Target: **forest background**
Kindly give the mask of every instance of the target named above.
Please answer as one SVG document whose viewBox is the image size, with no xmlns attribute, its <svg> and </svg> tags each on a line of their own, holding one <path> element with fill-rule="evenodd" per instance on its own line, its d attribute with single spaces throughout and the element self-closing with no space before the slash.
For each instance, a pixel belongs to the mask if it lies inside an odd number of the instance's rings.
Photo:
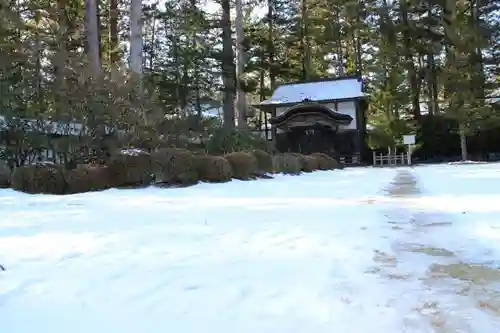
<svg viewBox="0 0 500 333">
<path fill-rule="evenodd" d="M 350 75 L 362 75 L 369 101 L 368 120 L 371 128 L 368 143 L 373 150 L 400 146 L 403 134 L 416 133 L 418 145 L 416 153 L 422 160 L 460 155 L 462 159 L 500 151 L 500 0 L 223 0 L 208 3 L 197 0 L 158 1 L 124 0 L 0 0 L 0 109 L 3 144 L 0 157 L 21 164 L 43 149 L 56 149 L 68 160 L 98 152 L 104 148 L 132 146 L 150 149 L 175 146 L 221 153 L 249 146 L 270 147 L 266 141 L 254 137 L 255 130 L 263 128 L 265 116 L 250 105 L 270 97 L 277 84 Z M 222 117 L 209 117 L 219 108 Z M 75 145 L 86 149 L 71 150 Z"/>
</svg>

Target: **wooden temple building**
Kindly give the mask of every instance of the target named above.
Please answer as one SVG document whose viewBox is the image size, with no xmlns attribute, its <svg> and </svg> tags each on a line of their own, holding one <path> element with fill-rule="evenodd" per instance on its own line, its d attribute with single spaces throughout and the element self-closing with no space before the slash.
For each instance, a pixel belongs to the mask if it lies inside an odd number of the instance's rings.
<svg viewBox="0 0 500 333">
<path fill-rule="evenodd" d="M 278 151 L 285 152 L 297 152 L 307 154 L 318 152 L 323 152 L 342 161 L 347 164 L 360 164 L 369 157 L 366 141 L 366 117 L 367 103 L 363 88 L 361 76 L 346 77 L 285 84 L 277 87 L 270 99 L 263 101 L 255 106 L 266 114 L 267 122 L 271 124 L 272 139 L 275 143 Z"/>
</svg>

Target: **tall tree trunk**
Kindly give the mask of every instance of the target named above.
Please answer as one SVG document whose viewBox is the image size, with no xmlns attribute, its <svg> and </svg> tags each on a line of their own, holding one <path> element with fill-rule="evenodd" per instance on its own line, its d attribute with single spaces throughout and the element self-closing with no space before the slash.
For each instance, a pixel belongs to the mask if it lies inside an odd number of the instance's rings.
<svg viewBox="0 0 500 333">
<path fill-rule="evenodd" d="M 200 81 L 201 75 L 200 75 L 199 52 L 195 51 L 194 64 L 193 62 L 194 70 L 194 78 L 195 100 L 195 108 L 197 116 L 197 120 L 198 128 L 199 132 L 201 133 L 203 129 L 202 125 L 203 113 L 201 102 L 201 92 Z M 191 36 L 190 35 L 192 45 L 192 49 L 197 51 L 198 47 L 197 32 L 193 30 Z M 197 0 L 190 0 L 190 7 L 193 13 L 197 12 L 198 8 L 197 5 Z"/>
<path fill-rule="evenodd" d="M 460 59 L 462 55 L 458 47 L 461 42 L 459 34 L 459 22 L 457 22 L 457 0 L 445 0 L 443 11 L 443 25 L 445 37 L 449 42 L 446 48 L 446 66 L 452 80 L 448 79 L 445 88 L 445 97 L 448 101 L 449 105 L 449 111 L 459 125 L 459 132 L 462 160 L 467 160 L 467 142 L 466 138 L 467 132 L 466 124 L 468 120 L 465 108 L 465 104 L 463 92 L 456 88 L 456 82 L 453 82 L 455 77 L 460 77 L 460 71 L 464 69 L 459 67 Z"/>
<path fill-rule="evenodd" d="M 436 65 L 435 64 L 434 49 L 427 53 L 427 79 L 429 98 L 428 108 L 430 114 L 438 114 L 439 112 L 438 94 L 437 77 Z"/>
<path fill-rule="evenodd" d="M 362 65 L 362 53 L 361 28 L 361 17 L 362 11 L 361 2 L 358 2 L 356 9 L 356 26 L 354 34 L 355 34 L 356 62 L 356 74 L 358 75 L 362 75 L 363 70 Z"/>
<path fill-rule="evenodd" d="M 427 78 L 428 96 L 429 100 L 428 104 L 429 114 L 439 114 L 438 89 L 438 76 L 436 68 L 435 53 L 435 42 L 431 40 L 429 47 L 428 45 L 427 60 Z M 432 17 L 432 6 L 428 3 L 428 12 L 427 10 L 428 17 Z"/>
<path fill-rule="evenodd" d="M 268 62 L 269 66 L 269 77 L 271 93 L 275 91 L 276 85 L 276 70 L 275 59 L 274 36 L 274 0 L 268 0 L 267 4 L 268 8 L 267 16 L 268 18 L 268 38 L 267 49 L 269 56 Z"/>
<path fill-rule="evenodd" d="M 153 20 L 152 25 L 151 42 L 150 40 L 151 46 L 149 54 L 149 66 L 151 71 L 152 71 L 154 67 L 155 53 L 156 32 L 156 13 L 154 13 L 152 19 Z M 156 11 L 156 7 L 154 10 Z"/>
<path fill-rule="evenodd" d="M 172 52 L 173 58 L 175 65 L 173 72 L 175 79 L 176 84 L 175 87 L 175 92 L 176 96 L 178 112 L 181 113 L 183 112 L 182 96 L 182 87 L 181 59 L 178 42 L 179 40 L 177 28 L 177 23 L 172 19 L 164 18 L 165 26 L 169 26 L 171 34 Z"/>
<path fill-rule="evenodd" d="M 42 43 L 39 31 L 37 29 L 35 32 L 36 39 L 35 43 L 36 65 L 36 85 L 37 89 L 36 91 L 38 111 L 41 114 L 44 110 L 44 102 L 42 84 L 43 79 L 42 66 Z M 41 16 L 38 11 L 35 16 L 35 20 L 38 27 L 41 20 Z"/>
<path fill-rule="evenodd" d="M 456 22 L 457 18 L 457 9 L 456 0 L 445 0 L 444 2 L 443 15 L 443 21 L 444 35 L 449 43 L 445 44 L 446 67 L 450 68 L 450 67 L 455 65 L 456 51 L 457 53 L 454 43 L 457 42 Z M 444 88 L 444 96 L 447 100 L 452 94 L 453 87 L 452 87 L 454 83 L 450 80 L 446 80 Z"/>
<path fill-rule="evenodd" d="M 259 130 L 262 130 L 262 126 L 264 126 L 264 131 L 266 140 L 269 136 L 269 132 L 268 121 L 267 112 L 259 111 Z M 263 66 L 260 71 L 259 84 L 259 99 L 262 103 L 266 98 L 265 91 L 265 72 Z M 261 62 L 263 65 L 264 61 L 264 54 L 262 54 L 261 57 Z"/>
<path fill-rule="evenodd" d="M 234 63 L 233 44 L 231 29 L 231 19 L 230 15 L 231 5 L 231 0 L 221 0 L 222 12 L 222 17 L 221 21 L 222 31 L 222 42 L 223 46 L 222 55 L 222 69 L 223 75 L 224 95 L 223 100 L 224 128 L 227 130 L 234 130 L 234 99 L 235 85 L 234 81 L 235 73 Z"/>
<path fill-rule="evenodd" d="M 341 20 L 340 9 L 337 5 L 335 7 L 336 29 L 335 34 L 337 49 L 336 51 L 337 55 L 337 72 L 338 76 L 344 76 L 345 74 L 344 57 L 343 46 L 342 29 Z"/>
<path fill-rule="evenodd" d="M 301 16 L 302 18 L 302 45 L 304 54 L 303 63 L 303 80 L 310 80 L 312 77 L 312 61 L 311 46 L 309 32 L 309 10 L 307 0 L 302 0 Z"/>
<path fill-rule="evenodd" d="M 435 42 L 431 40 L 428 47 L 427 58 L 427 82 L 429 103 L 428 104 L 429 114 L 439 114 L 438 89 L 438 74 L 436 69 L 435 52 Z M 427 10 L 427 14 L 430 19 L 433 15 L 432 10 L 432 6 L 429 2 Z"/>
<path fill-rule="evenodd" d="M 244 41 L 244 30 L 242 0 L 236 0 L 235 3 L 236 18 L 235 16 L 236 38 L 236 46 L 237 62 L 236 69 L 236 111 L 238 118 L 238 128 L 245 130 L 247 129 L 247 104 L 246 95 L 243 89 L 243 76 L 245 69 L 246 62 L 243 43 Z"/>
<path fill-rule="evenodd" d="M 109 15 L 109 57 L 110 65 L 115 65 L 119 62 L 118 41 L 118 0 L 109 0 L 109 8 L 110 6 Z"/>
<path fill-rule="evenodd" d="M 142 8 L 142 0 L 130 0 L 130 51 L 129 66 L 132 76 L 132 81 L 135 85 L 136 99 L 131 102 L 134 107 L 134 112 L 137 114 L 141 114 L 142 122 L 137 128 L 141 133 L 143 125 L 146 129 L 149 125 L 148 116 L 145 110 L 141 108 L 141 102 L 143 95 L 142 77 L 143 71 L 143 31 Z"/>
<path fill-rule="evenodd" d="M 87 47 L 86 51 L 90 66 L 92 79 L 99 80 L 101 76 L 101 69 L 100 36 L 100 29 L 97 0 L 85 0 L 85 20 L 86 42 Z M 87 125 L 95 131 L 99 125 L 98 116 L 100 112 L 93 110 L 88 114 Z M 105 134 L 100 132 L 98 136 Z"/>
<path fill-rule="evenodd" d="M 67 90 L 66 83 L 66 65 L 69 55 L 68 45 L 69 35 L 69 24 L 67 14 L 67 4 L 66 0 L 57 0 L 57 19 L 59 27 L 58 36 L 58 50 L 55 56 L 54 63 L 55 79 L 58 92 L 58 97 L 56 97 L 56 106 L 57 112 L 61 115 L 68 110 Z"/>
<path fill-rule="evenodd" d="M 93 77 L 96 78 L 100 76 L 101 68 L 99 38 L 98 13 L 97 8 L 97 4 L 96 0 L 85 0 L 85 22 L 87 46 L 87 53 Z"/>
<path fill-rule="evenodd" d="M 189 114 L 188 106 L 189 98 L 189 82 L 190 78 L 189 77 L 188 68 L 189 64 L 186 62 L 187 58 L 184 58 L 185 62 L 184 60 L 182 71 L 182 75 L 180 84 L 181 92 L 181 99 L 180 97 L 181 109 L 185 117 Z"/>
<path fill-rule="evenodd" d="M 462 161 L 466 161 L 468 158 L 467 143 L 465 129 L 463 125 L 461 124 L 460 123 L 459 128 L 460 144 Z"/>
<path fill-rule="evenodd" d="M 397 84 L 393 67 L 399 65 L 399 55 L 394 53 L 398 45 L 398 41 L 396 32 L 396 28 L 389 14 L 390 10 L 389 5 L 387 0 L 383 0 L 382 3 L 381 14 L 379 20 L 379 24 L 381 28 L 382 37 L 387 41 L 385 47 L 388 49 L 383 51 L 384 85 L 384 90 L 387 91 L 389 96 L 384 98 L 386 105 L 386 113 L 387 119 L 395 120 L 400 118 L 399 109 L 395 106 L 394 99 L 397 94 Z"/>
<path fill-rule="evenodd" d="M 102 35 L 103 31 L 101 30 L 107 30 L 107 27 L 103 27 L 102 22 L 102 16 L 101 9 L 102 5 L 101 1 L 104 1 L 102 0 L 95 0 L 96 4 L 96 19 L 98 35 L 97 40 L 98 38 L 98 44 L 99 48 L 98 53 L 99 51 L 99 57 L 101 65 L 101 71 L 102 71 L 103 51 Z"/>
<path fill-rule="evenodd" d="M 405 47 L 404 48 L 405 66 L 407 70 L 408 74 L 408 82 L 409 80 L 413 116 L 417 121 L 421 119 L 420 100 L 420 89 L 421 85 L 419 81 L 419 76 L 416 69 L 413 58 L 412 49 L 412 45 L 411 30 L 410 23 L 408 17 L 409 4 L 408 0 L 400 0 L 400 5 L 401 17 L 403 25 L 403 38 Z"/>
<path fill-rule="evenodd" d="M 142 66 L 143 45 L 142 26 L 142 0 L 131 0 L 130 5 L 130 54 L 129 65 L 131 70 L 137 77 L 140 81 L 143 71 Z"/>
<path fill-rule="evenodd" d="M 57 8 L 57 21 L 59 26 L 58 37 L 57 35 L 58 50 L 56 53 L 54 61 L 55 81 L 57 92 L 55 99 L 55 105 L 56 115 L 55 119 L 60 120 L 71 117 L 71 112 L 69 105 L 68 89 L 66 80 L 67 76 L 67 65 L 69 58 L 69 37 L 71 33 L 70 24 L 68 17 L 69 6 L 67 0 L 58 0 L 56 4 Z M 68 144 L 67 140 L 62 140 L 60 143 L 62 152 L 66 152 L 65 146 Z M 51 138 L 47 135 L 47 146 L 52 146 Z M 64 154 L 64 163 L 66 162 L 67 154 Z M 40 124 L 42 128 L 45 125 Z"/>
<path fill-rule="evenodd" d="M 485 82 L 484 63 L 482 51 L 480 45 L 480 39 L 482 38 L 479 33 L 479 26 L 478 15 L 479 17 L 478 8 L 478 0 L 470 0 L 470 23 L 471 29 L 474 33 L 478 35 L 476 42 L 475 52 L 471 52 L 470 57 L 470 61 L 472 66 L 474 70 L 473 83 L 473 88 L 475 91 L 475 96 L 479 101 L 483 101 L 486 95 L 485 90 Z"/>
</svg>

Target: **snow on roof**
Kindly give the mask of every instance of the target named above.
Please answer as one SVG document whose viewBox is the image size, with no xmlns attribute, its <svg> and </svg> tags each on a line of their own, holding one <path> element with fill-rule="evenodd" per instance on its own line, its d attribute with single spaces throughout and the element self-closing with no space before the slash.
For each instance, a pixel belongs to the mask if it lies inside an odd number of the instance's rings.
<svg viewBox="0 0 500 333">
<path fill-rule="evenodd" d="M 496 103 L 500 103 L 500 88 L 497 89 L 492 91 L 487 99 L 488 102 L 491 103 L 495 104 Z"/>
<path fill-rule="evenodd" d="M 203 116 L 209 118 L 213 117 L 222 118 L 223 114 L 223 108 L 221 107 L 210 107 L 203 110 L 202 113 Z"/>
<path fill-rule="evenodd" d="M 120 154 L 124 155 L 133 156 L 138 156 L 148 154 L 148 152 L 142 149 L 132 148 L 128 149 L 122 149 L 120 150 Z"/>
<path fill-rule="evenodd" d="M 49 120 L 23 119 L 17 119 L 20 125 L 22 125 L 25 130 L 29 131 L 40 132 L 50 134 L 73 136 L 83 135 L 90 130 L 83 125 L 83 124 L 75 122 L 66 123 Z M 4 116 L 0 114 L 0 131 L 8 128 L 10 121 Z M 112 132 L 112 128 L 108 126 L 105 126 L 105 132 L 108 134 Z"/>
<path fill-rule="evenodd" d="M 489 98 L 489 100 L 490 102 L 495 104 L 496 103 L 500 103 L 500 97 L 491 97 L 493 98 Z"/>
<path fill-rule="evenodd" d="M 348 78 L 350 79 L 328 80 L 280 85 L 274 92 L 271 98 L 260 103 L 260 105 L 284 104 L 291 103 L 298 103 L 306 99 L 313 101 L 338 100 L 363 97 L 362 82 L 355 78 Z"/>
</svg>

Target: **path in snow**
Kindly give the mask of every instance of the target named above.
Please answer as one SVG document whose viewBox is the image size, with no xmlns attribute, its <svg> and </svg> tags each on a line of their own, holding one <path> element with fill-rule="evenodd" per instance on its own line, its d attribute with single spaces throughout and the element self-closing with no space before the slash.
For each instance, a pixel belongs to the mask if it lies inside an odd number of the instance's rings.
<svg viewBox="0 0 500 333">
<path fill-rule="evenodd" d="M 0 192 L 0 262 L 7 270 L 0 272 L 0 329 L 6 333 L 74 333 L 201 332 L 344 333 L 459 332 L 492 333 L 500 330 L 500 274 L 497 268 L 500 256 L 500 165 L 421 167 L 413 169 L 352 169 L 259 181 L 197 186 L 183 189 L 111 190 L 103 192 L 68 196 L 30 196 L 4 190 Z"/>
<path fill-rule="evenodd" d="M 429 171 L 435 170 L 422 168 L 416 172 L 400 169 L 387 190 L 388 196 L 394 200 L 392 206 L 386 211 L 385 216 L 392 229 L 397 231 L 388 253 L 376 250 L 375 260 L 378 264 L 372 272 L 388 279 L 408 282 L 404 294 L 412 294 L 414 307 L 405 319 L 407 327 L 412 327 L 421 332 L 427 324 L 431 324 L 426 330 L 434 332 L 494 332 L 500 327 L 500 275 L 498 255 L 500 247 L 494 240 L 500 236 L 500 224 L 495 220 L 500 214 L 488 215 L 490 219 L 482 222 L 474 221 L 478 216 L 477 211 L 483 209 L 476 198 L 463 195 L 455 198 L 425 197 L 427 191 L 419 184 L 418 173 L 431 182 Z M 440 179 L 430 185 L 440 184 L 453 194 L 452 182 L 443 182 L 447 177 L 444 172 L 450 173 L 452 179 L 458 182 L 459 189 L 467 189 L 468 174 L 479 176 L 483 173 L 489 173 L 494 179 L 499 177 L 491 173 L 493 165 L 482 169 L 453 169 L 442 167 Z M 492 228 L 493 239 L 483 239 L 480 229 L 485 228 Z M 407 303 L 406 297 L 402 297 L 395 306 L 399 307 Z M 482 195 L 482 200 L 489 201 L 487 196 Z M 429 201 L 434 202 L 435 208 L 429 205 Z M 454 202 L 459 205 L 450 207 Z M 419 292 L 415 293 L 415 287 Z"/>
</svg>

